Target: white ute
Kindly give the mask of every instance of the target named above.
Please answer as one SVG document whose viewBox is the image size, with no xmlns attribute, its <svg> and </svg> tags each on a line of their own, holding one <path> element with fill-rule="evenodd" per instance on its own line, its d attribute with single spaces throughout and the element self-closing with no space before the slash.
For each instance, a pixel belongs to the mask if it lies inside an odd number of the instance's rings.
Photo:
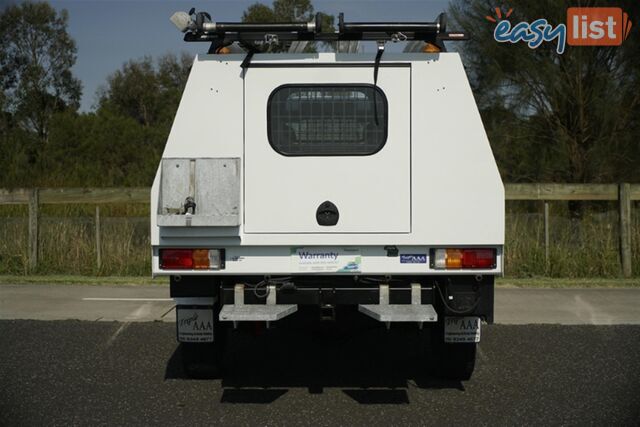
<svg viewBox="0 0 640 427">
<path fill-rule="evenodd" d="M 449 378 L 468 379 L 473 371 L 482 322 L 493 323 L 494 278 L 502 274 L 504 233 L 504 188 L 459 54 L 445 52 L 443 41 L 465 39 L 465 34 L 447 32 L 444 14 L 432 23 L 347 23 L 341 13 L 338 31 L 324 32 L 316 22 L 256 24 L 212 22 L 207 13 L 176 13 L 171 19 L 185 34 L 185 40 L 212 43 L 208 53 L 195 58 L 152 188 L 151 205 L 152 275 L 170 277 L 170 291 L 177 304 L 177 332 L 186 369 L 195 375 L 202 365 L 219 372 L 227 329 L 248 322 L 295 322 L 296 316 L 315 310 L 319 318 L 336 320 L 336 309 L 358 311 L 388 328 L 395 322 L 412 322 L 436 357 L 435 371 Z M 347 52 L 365 40 L 376 42 L 376 53 L 300 53 L 313 41 L 346 47 Z M 404 53 L 384 53 L 385 42 L 408 41 Z M 273 44 L 280 53 L 259 53 Z"/>
</svg>

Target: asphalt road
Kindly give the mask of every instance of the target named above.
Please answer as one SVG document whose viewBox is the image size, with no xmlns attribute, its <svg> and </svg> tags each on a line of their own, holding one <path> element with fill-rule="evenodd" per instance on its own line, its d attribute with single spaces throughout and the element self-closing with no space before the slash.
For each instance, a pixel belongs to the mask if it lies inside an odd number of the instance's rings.
<svg viewBox="0 0 640 427">
<path fill-rule="evenodd" d="M 416 331 L 412 328 L 385 330 L 365 318 L 347 329 L 331 327 L 237 332 L 231 341 L 225 359 L 229 367 L 221 380 L 184 380 L 172 323 L 0 320 L 0 425 L 174 425 L 257 425 L 521 425 L 638 425 L 640 421 L 640 326 L 497 325 L 485 327 L 476 370 L 473 379 L 463 383 L 438 380 L 422 372 L 427 363 L 415 345 Z"/>
<path fill-rule="evenodd" d="M 102 286 L 23 284 L 19 285 L 0 285 L 0 319 L 64 320 L 68 319 L 112 321 L 158 321 L 175 322 L 174 302 L 169 297 L 168 286 Z M 495 292 L 495 322 L 502 324 L 562 324 L 566 325 L 583 324 L 603 325 L 626 324 L 640 325 L 640 288 L 588 289 L 535 289 L 499 288 Z"/>
</svg>

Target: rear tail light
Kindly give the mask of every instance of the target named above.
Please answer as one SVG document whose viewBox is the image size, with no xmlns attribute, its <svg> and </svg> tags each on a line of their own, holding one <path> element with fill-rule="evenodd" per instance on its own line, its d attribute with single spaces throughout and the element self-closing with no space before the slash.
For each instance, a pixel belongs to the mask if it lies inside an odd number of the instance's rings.
<svg viewBox="0 0 640 427">
<path fill-rule="evenodd" d="M 491 248 L 472 248 L 470 249 L 433 249 L 431 255 L 431 267 L 435 269 L 491 269 L 496 267 L 496 250 Z"/>
<path fill-rule="evenodd" d="M 193 267 L 192 250 L 186 249 L 162 249 L 160 252 L 160 256 L 161 268 L 166 269 L 192 269 Z"/>
<path fill-rule="evenodd" d="M 195 269 L 209 269 L 209 250 L 205 249 L 197 249 L 192 251 L 193 267 Z"/>
<path fill-rule="evenodd" d="M 463 251 L 462 268 L 477 268 L 479 269 L 494 268 L 496 264 L 496 255 L 494 249 L 465 249 Z"/>
<path fill-rule="evenodd" d="M 224 249 L 160 249 L 160 268 L 167 270 L 217 270 L 224 269 L 224 263 L 225 257 Z"/>
</svg>

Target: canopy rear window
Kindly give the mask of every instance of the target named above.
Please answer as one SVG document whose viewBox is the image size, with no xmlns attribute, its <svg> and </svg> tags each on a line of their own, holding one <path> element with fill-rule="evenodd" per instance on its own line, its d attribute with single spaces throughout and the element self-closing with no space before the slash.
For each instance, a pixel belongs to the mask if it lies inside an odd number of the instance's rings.
<svg viewBox="0 0 640 427">
<path fill-rule="evenodd" d="M 360 84 L 356 85 L 286 85 L 276 88 L 269 97 L 268 108 L 268 136 L 271 146 L 279 153 L 286 156 L 352 156 L 370 155 L 380 151 L 386 142 L 387 136 L 388 107 L 386 98 L 381 89 L 372 85 Z"/>
</svg>

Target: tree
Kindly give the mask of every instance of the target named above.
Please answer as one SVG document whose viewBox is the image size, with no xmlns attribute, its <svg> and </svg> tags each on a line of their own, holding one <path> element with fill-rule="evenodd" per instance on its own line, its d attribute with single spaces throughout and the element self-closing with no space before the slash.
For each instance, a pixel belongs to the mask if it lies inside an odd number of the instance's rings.
<svg viewBox="0 0 640 427">
<path fill-rule="evenodd" d="M 189 71 L 193 60 L 191 56 L 183 53 L 180 57 L 170 54 L 163 56 L 155 63 L 149 56 L 139 60 L 133 60 L 124 64 L 121 70 L 116 71 L 108 77 L 106 87 L 102 88 L 99 94 L 98 111 L 107 110 L 132 118 L 145 127 L 160 126 L 168 130 L 172 122 L 188 77 Z"/>
<path fill-rule="evenodd" d="M 76 114 L 69 112 L 56 114 L 52 120 L 50 142 L 43 150 L 43 154 L 33 170 L 34 177 L 25 177 L 35 186 L 150 186 L 166 139 L 166 131 L 158 127 L 146 127 L 137 123 L 135 119 L 110 111 L 104 110 L 96 113 Z"/>
<path fill-rule="evenodd" d="M 314 8 L 310 0 L 274 0 L 272 7 L 266 5 L 261 3 L 256 3 L 248 7 L 242 17 L 242 22 L 255 23 L 280 22 L 309 22 L 315 19 Z M 334 16 L 320 12 L 320 18 L 323 32 L 329 32 L 333 31 L 334 23 Z M 287 51 L 289 44 L 279 44 L 267 48 L 270 52 Z M 306 51 L 316 52 L 316 48 L 315 44 L 310 43 Z"/>
<path fill-rule="evenodd" d="M 68 13 L 64 10 L 58 14 L 48 3 L 37 3 L 25 2 L 18 5 L 11 5 L 1 12 L 0 17 L 0 81 L 1 92 L 0 103 L 4 115 L 8 114 L 13 122 L 23 129 L 35 135 L 37 141 L 44 143 L 48 140 L 49 123 L 53 113 L 70 109 L 77 110 L 81 93 L 81 82 L 72 75 L 71 69 L 76 59 L 76 48 L 75 43 L 67 32 Z"/>
<path fill-rule="evenodd" d="M 256 3 L 249 6 L 245 12 L 243 12 L 242 21 L 249 23 L 261 23 L 276 22 L 275 11 L 274 13 L 273 9 L 266 5 L 261 3 Z"/>
<path fill-rule="evenodd" d="M 511 181 L 556 181 L 577 182 L 640 181 L 639 115 L 640 111 L 640 55 L 637 29 L 620 47 L 590 47 L 568 46 L 563 54 L 557 54 L 555 43 L 544 43 L 536 49 L 531 49 L 524 43 L 497 43 L 492 36 L 495 24 L 486 19 L 486 15 L 494 15 L 495 2 L 491 0 L 455 0 L 449 10 L 457 26 L 472 36 L 461 46 L 463 60 L 470 73 L 472 86 L 504 179 Z M 545 0 L 536 2 L 512 0 L 503 12 L 512 7 L 513 11 L 508 19 L 513 23 L 545 18 L 553 25 L 566 22 L 566 9 L 575 5 L 570 1 Z M 637 2 L 627 1 L 621 6 L 631 17 L 631 21 L 637 26 L 640 9 Z M 594 1 L 583 1 L 582 6 L 598 6 Z"/>
<path fill-rule="evenodd" d="M 309 0 L 274 0 L 272 7 L 270 7 L 260 3 L 256 3 L 250 6 L 243 14 L 242 21 L 255 23 L 262 22 L 307 22 L 314 19 L 314 8 Z"/>
</svg>

